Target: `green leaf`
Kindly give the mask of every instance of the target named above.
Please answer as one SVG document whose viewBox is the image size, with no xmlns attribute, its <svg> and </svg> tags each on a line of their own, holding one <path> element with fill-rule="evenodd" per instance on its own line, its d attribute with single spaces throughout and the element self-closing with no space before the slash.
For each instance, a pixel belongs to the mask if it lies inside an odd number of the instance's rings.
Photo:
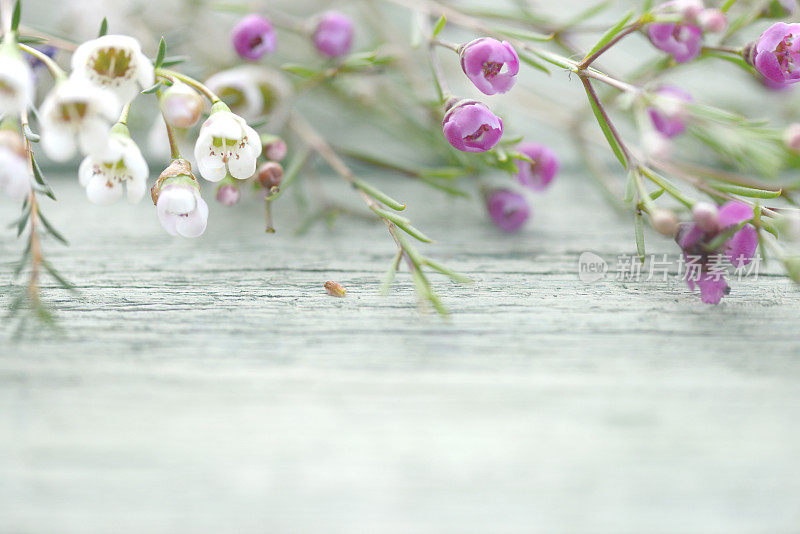
<svg viewBox="0 0 800 534">
<path fill-rule="evenodd" d="M 42 265 L 47 271 L 63 288 L 71 290 L 75 290 L 75 286 L 70 282 L 63 277 L 48 261 L 42 259 Z"/>
<path fill-rule="evenodd" d="M 100 37 L 105 36 L 108 32 L 108 22 L 106 17 L 104 17 L 101 23 L 100 28 L 98 33 L 98 37 Z"/>
<path fill-rule="evenodd" d="M 401 228 L 404 231 L 413 237 L 423 242 L 428 243 L 433 243 L 433 240 L 412 225 L 405 223 L 395 223 L 397 227 Z"/>
<path fill-rule="evenodd" d="M 59 241 L 66 245 L 69 245 L 68 241 L 64 238 L 62 234 L 54 228 L 51 224 L 44 216 L 41 212 L 38 212 L 39 219 L 50 234 Z"/>
<path fill-rule="evenodd" d="M 10 31 L 16 33 L 18 32 L 18 30 L 21 18 L 21 0 L 17 0 L 13 12 L 11 26 Z"/>
<path fill-rule="evenodd" d="M 302 65 L 298 64 L 288 63 L 281 66 L 281 69 L 304 78 L 310 78 L 315 76 L 319 76 L 322 72 L 320 70 Z"/>
<path fill-rule="evenodd" d="M 47 42 L 48 40 L 40 37 L 32 36 L 27 36 L 23 35 L 18 37 L 17 40 L 18 43 L 21 44 L 35 45 L 40 44 Z"/>
<path fill-rule="evenodd" d="M 162 87 L 162 83 L 163 82 L 159 81 L 152 86 L 142 91 L 141 90 L 141 94 L 151 94 L 156 92 Z"/>
<path fill-rule="evenodd" d="M 30 217 L 30 212 L 26 210 L 22 215 L 19 220 L 15 223 L 17 230 L 17 237 L 21 236 L 27 224 Z"/>
<path fill-rule="evenodd" d="M 641 211 L 637 210 L 635 214 L 635 236 L 636 240 L 637 252 L 640 262 L 644 263 L 645 259 L 644 225 Z"/>
<path fill-rule="evenodd" d="M 187 56 L 171 56 L 164 59 L 161 64 L 162 67 L 167 68 L 180 64 L 184 62 L 188 59 Z"/>
<path fill-rule="evenodd" d="M 160 41 L 156 59 L 154 63 L 155 68 L 161 67 L 165 57 L 166 53 L 166 43 L 164 37 L 162 36 Z"/>
<path fill-rule="evenodd" d="M 586 57 L 591 56 L 602 48 L 607 44 L 618 34 L 623 30 L 635 12 L 630 9 L 614 26 L 608 30 L 587 54 Z"/>
<path fill-rule="evenodd" d="M 33 173 L 36 183 L 42 187 L 42 192 L 53 200 L 57 200 L 52 190 L 49 185 L 45 180 L 43 174 L 39 165 L 35 157 L 33 152 L 30 153 Z"/>
<path fill-rule="evenodd" d="M 443 265 L 428 258 L 425 258 L 424 261 L 428 266 L 437 271 L 447 276 L 453 280 L 458 282 L 465 283 L 472 283 L 473 280 L 450 269 Z"/>
<path fill-rule="evenodd" d="M 530 66 L 548 74 L 550 74 L 550 71 L 547 67 L 545 63 L 536 57 L 523 52 L 518 52 L 519 59 Z"/>
<path fill-rule="evenodd" d="M 353 185 L 368 195 L 389 207 L 397 211 L 403 211 L 406 207 L 406 205 L 399 202 L 384 193 L 375 187 L 361 180 L 354 178 L 353 181 Z"/>
<path fill-rule="evenodd" d="M 434 28 L 432 33 L 432 37 L 436 37 L 443 29 L 446 23 L 446 19 L 444 15 L 442 15 Z"/>
<path fill-rule="evenodd" d="M 751 198 L 772 199 L 779 197 L 782 193 L 782 190 L 766 190 L 724 183 L 709 182 L 710 186 L 719 191 L 725 192 Z"/>
<path fill-rule="evenodd" d="M 399 250 L 397 254 L 392 261 L 390 267 L 387 271 L 381 286 L 379 294 L 383 295 L 387 295 L 399 267 L 399 264 L 402 258 L 402 250 Z"/>
<path fill-rule="evenodd" d="M 586 91 L 589 99 L 592 110 L 601 128 L 606 139 L 615 155 L 625 169 L 627 167 L 627 162 L 623 151 L 609 125 L 603 115 L 594 97 L 591 93 L 589 87 L 586 87 Z M 591 82 L 585 81 L 588 85 Z"/>
<path fill-rule="evenodd" d="M 29 241 L 22 255 L 14 269 L 13 274 L 14 280 L 20 275 L 24 268 L 27 263 L 28 258 L 30 257 L 31 247 L 31 242 Z"/>
</svg>

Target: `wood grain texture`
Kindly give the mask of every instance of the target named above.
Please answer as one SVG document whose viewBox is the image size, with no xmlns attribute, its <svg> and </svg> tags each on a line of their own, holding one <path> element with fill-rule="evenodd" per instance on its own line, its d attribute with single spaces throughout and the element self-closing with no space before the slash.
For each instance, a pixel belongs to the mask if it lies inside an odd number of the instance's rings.
<svg viewBox="0 0 800 534">
<path fill-rule="evenodd" d="M 78 298 L 52 287 L 45 291 L 67 333 L 13 344 L 3 332 L 0 362 L 0 533 L 342 532 L 431 533 L 545 532 L 566 533 L 800 533 L 800 433 L 800 365 L 797 326 L 800 294 L 785 278 L 768 275 L 736 284 L 720 307 L 704 306 L 675 276 L 666 282 L 623 283 L 611 279 L 587 285 L 576 278 L 577 256 L 587 249 L 609 258 L 635 251 L 632 224 L 609 210 L 577 171 L 566 171 L 552 191 L 536 199 L 534 221 L 522 235 L 502 236 L 489 225 L 475 201 L 452 201 L 400 180 L 380 182 L 384 189 L 407 203 L 414 223 L 438 241 L 425 252 L 477 280 L 469 287 L 432 277 L 452 315 L 448 321 L 417 311 L 410 279 L 402 273 L 390 297 L 376 295 L 394 248 L 383 227 L 342 219 L 333 232 L 319 226 L 300 239 L 290 235 L 300 220 L 291 201 L 278 206 L 276 236 L 264 236 L 256 202 L 231 210 L 213 204 L 209 232 L 197 240 L 173 240 L 160 231 L 152 205 L 91 207 L 72 178 L 54 183 L 62 202 L 44 207 L 73 245 L 68 249 L 46 242 L 51 261 L 81 289 Z M 0 238 L 2 305 L 8 303 L 10 263 L 21 247 L 9 229 Z M 359 208 L 354 194 L 332 178 L 323 180 L 330 197 Z M 348 288 L 347 298 L 330 298 L 322 286 L 333 279 Z M 670 241 L 648 235 L 651 252 L 676 252 Z M 0 212 L 7 221 L 16 213 L 3 202 Z"/>
</svg>

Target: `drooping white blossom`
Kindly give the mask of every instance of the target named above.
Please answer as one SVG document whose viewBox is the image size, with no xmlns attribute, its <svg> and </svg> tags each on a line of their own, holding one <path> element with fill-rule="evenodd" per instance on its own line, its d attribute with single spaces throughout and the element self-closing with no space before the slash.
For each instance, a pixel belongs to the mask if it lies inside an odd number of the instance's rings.
<svg viewBox="0 0 800 534">
<path fill-rule="evenodd" d="M 173 183 L 167 181 L 160 190 L 156 206 L 159 220 L 162 226 L 170 235 L 187 237 L 191 238 L 200 236 L 206 229 L 209 211 L 208 205 L 202 198 L 198 190 L 191 183 L 177 181 Z"/>
<path fill-rule="evenodd" d="M 117 97 L 122 105 L 134 98 L 141 89 L 147 89 L 155 84 L 154 64 L 142 53 L 140 43 L 132 37 L 120 35 L 106 35 L 83 43 L 77 48 L 72 57 L 73 76 L 78 76 L 86 79 L 98 87 L 111 90 Z"/>
<path fill-rule="evenodd" d="M 34 84 L 32 72 L 29 64 L 16 54 L 4 51 L 0 53 L 0 114 L 7 116 L 18 116 L 33 102 L 34 90 Z"/>
<path fill-rule="evenodd" d="M 0 130 L 0 191 L 15 201 L 21 201 L 31 192 L 31 174 L 23 144 L 19 133 L 9 130 Z"/>
<path fill-rule="evenodd" d="M 228 173 L 235 178 L 244 180 L 255 174 L 257 159 L 262 149 L 260 138 L 253 128 L 247 125 L 244 119 L 233 113 L 222 103 L 217 103 L 209 117 L 202 126 L 195 146 L 194 153 L 200 174 L 207 180 L 217 182 L 223 179 Z"/>
<path fill-rule="evenodd" d="M 56 86 L 45 99 L 40 109 L 39 115 L 41 126 L 41 143 L 46 154 L 52 159 L 58 161 L 65 161 L 72 157 L 78 148 L 84 154 L 102 156 L 108 151 L 109 130 L 120 109 L 117 98 L 111 92 L 99 88 L 82 78 L 71 77 Z"/>
<path fill-rule="evenodd" d="M 125 133 L 114 132 L 110 135 L 107 154 L 101 156 L 87 156 L 82 162 L 78 170 L 80 184 L 85 187 L 88 199 L 95 204 L 104 205 L 112 204 L 118 201 L 123 195 L 123 183 L 127 191 L 127 198 L 132 203 L 138 203 L 145 196 L 147 179 L 149 171 L 147 164 L 140 150 L 134 141 Z"/>
</svg>

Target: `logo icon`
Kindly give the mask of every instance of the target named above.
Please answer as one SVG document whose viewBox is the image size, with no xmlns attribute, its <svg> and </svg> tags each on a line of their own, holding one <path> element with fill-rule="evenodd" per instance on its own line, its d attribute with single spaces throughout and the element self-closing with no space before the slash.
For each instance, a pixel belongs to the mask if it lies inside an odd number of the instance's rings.
<svg viewBox="0 0 800 534">
<path fill-rule="evenodd" d="M 588 284 L 603 279 L 608 271 L 608 263 L 598 255 L 592 252 L 582 252 L 578 260 L 578 276 L 581 281 Z"/>
</svg>

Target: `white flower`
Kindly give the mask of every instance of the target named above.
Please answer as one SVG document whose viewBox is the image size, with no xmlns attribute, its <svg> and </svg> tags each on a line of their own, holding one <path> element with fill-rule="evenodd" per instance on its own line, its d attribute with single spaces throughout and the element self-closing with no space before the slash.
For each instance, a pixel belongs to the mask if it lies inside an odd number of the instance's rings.
<svg viewBox="0 0 800 534">
<path fill-rule="evenodd" d="M 229 172 L 235 179 L 248 179 L 255 173 L 257 159 L 261 152 L 262 148 L 259 135 L 250 127 L 246 124 L 245 120 L 229 111 L 224 104 L 218 103 L 215 107 L 219 106 L 223 110 L 217 111 L 212 109 L 212 113 L 202 126 L 195 146 L 194 153 L 200 174 L 206 179 L 213 182 L 221 181 Z"/>
<path fill-rule="evenodd" d="M 189 128 L 198 122 L 204 108 L 204 100 L 197 92 L 188 85 L 177 80 L 171 87 L 164 92 L 160 99 L 160 108 L 166 121 L 175 128 L 184 129 Z"/>
<path fill-rule="evenodd" d="M 74 155 L 77 147 L 85 154 L 103 154 L 108 148 L 109 129 L 119 110 L 119 105 L 115 96 L 110 92 L 96 87 L 83 79 L 73 77 L 58 84 L 45 99 L 40 109 L 39 117 L 41 124 L 41 143 L 46 154 L 55 161 L 65 161 Z"/>
<path fill-rule="evenodd" d="M 284 103 L 291 90 L 291 86 L 282 73 L 256 65 L 243 65 L 235 68 L 219 72 L 211 76 L 204 84 L 217 94 L 230 106 L 231 110 L 247 119 L 253 119 L 274 111 Z"/>
<path fill-rule="evenodd" d="M 18 116 L 33 102 L 34 90 L 34 83 L 31 69 L 28 63 L 18 56 L 4 51 L 0 56 L 0 114 L 11 116 Z"/>
<path fill-rule="evenodd" d="M 85 78 L 97 86 L 113 91 L 122 103 L 126 103 L 133 99 L 141 89 L 147 89 L 155 84 L 154 68 L 150 60 L 142 53 L 140 43 L 132 37 L 120 35 L 106 35 L 83 43 L 77 48 L 72 57 L 73 75 Z"/>
<path fill-rule="evenodd" d="M 208 205 L 202 198 L 197 188 L 186 182 L 170 183 L 168 180 L 160 190 L 157 202 L 157 210 L 160 223 L 169 234 L 174 236 L 179 235 L 185 237 L 199 237 L 206 229 L 209 211 Z"/>
<path fill-rule="evenodd" d="M 0 191 L 16 201 L 21 201 L 31 192 L 31 174 L 20 135 L 9 130 L 1 130 L 0 135 Z"/>
<path fill-rule="evenodd" d="M 88 155 L 82 162 L 78 170 L 80 184 L 86 187 L 87 196 L 91 202 L 101 205 L 108 205 L 116 202 L 123 196 L 123 182 L 127 189 L 127 198 L 132 203 L 138 203 L 144 197 L 146 190 L 146 183 L 149 171 L 147 164 L 141 152 L 135 142 L 127 135 L 123 133 L 112 133 L 108 143 L 108 153 L 102 157 Z"/>
</svg>

